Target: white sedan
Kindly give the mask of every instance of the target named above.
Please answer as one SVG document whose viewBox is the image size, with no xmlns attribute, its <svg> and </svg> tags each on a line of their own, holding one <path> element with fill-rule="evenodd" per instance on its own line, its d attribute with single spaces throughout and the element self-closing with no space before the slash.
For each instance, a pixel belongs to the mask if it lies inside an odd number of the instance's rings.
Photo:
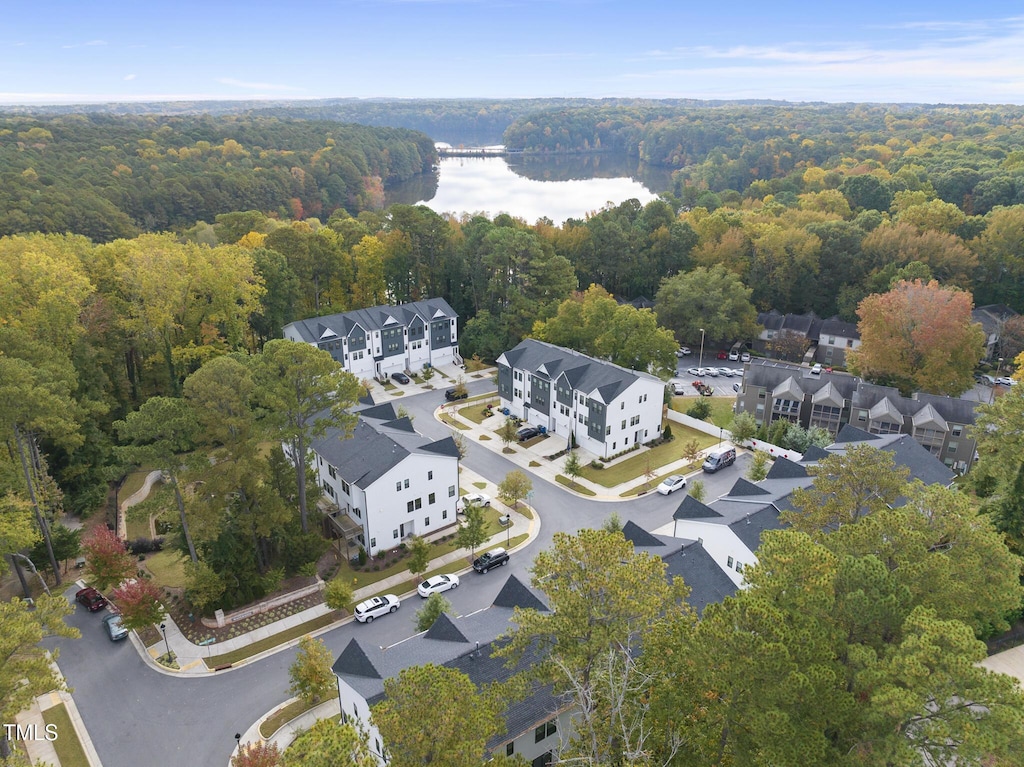
<svg viewBox="0 0 1024 767">
<path fill-rule="evenodd" d="M 703 368 L 693 367 L 689 367 L 686 372 L 690 375 L 697 376 L 703 376 Z"/>
<path fill-rule="evenodd" d="M 686 487 L 686 478 L 680 475 L 673 475 L 666 478 L 657 488 L 657 492 L 664 495 L 668 495 L 677 490 Z"/>
<path fill-rule="evenodd" d="M 491 497 L 483 493 L 472 493 L 464 496 L 457 501 L 456 507 L 457 513 L 463 513 L 467 505 L 473 505 L 483 507 L 489 507 L 491 504 Z"/>
<path fill-rule="evenodd" d="M 359 622 L 370 623 L 376 618 L 391 613 L 396 612 L 400 606 L 400 602 L 396 595 L 391 594 L 387 594 L 382 596 L 377 596 L 358 604 L 355 609 L 354 614 L 355 619 Z"/>
<path fill-rule="evenodd" d="M 453 574 L 451 575 L 442 574 L 431 577 L 420 583 L 417 589 L 418 593 L 421 597 L 426 598 L 435 593 L 440 593 L 457 588 L 460 582 L 458 576 Z"/>
</svg>

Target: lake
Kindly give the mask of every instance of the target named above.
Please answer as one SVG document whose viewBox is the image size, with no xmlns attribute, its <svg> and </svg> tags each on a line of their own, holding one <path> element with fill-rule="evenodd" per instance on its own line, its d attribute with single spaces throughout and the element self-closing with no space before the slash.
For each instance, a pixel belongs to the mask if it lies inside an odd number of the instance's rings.
<svg viewBox="0 0 1024 767">
<path fill-rule="evenodd" d="M 560 226 L 568 218 L 583 218 L 590 212 L 634 198 L 645 204 L 671 188 L 671 172 L 666 169 L 651 169 L 624 155 L 610 154 L 589 154 L 572 156 L 544 157 L 514 155 L 506 157 L 461 157 L 441 158 L 437 171 L 395 186 L 386 191 L 386 204 L 422 204 L 439 213 L 483 213 L 491 218 L 505 212 L 533 224 L 538 218 L 547 218 Z"/>
</svg>

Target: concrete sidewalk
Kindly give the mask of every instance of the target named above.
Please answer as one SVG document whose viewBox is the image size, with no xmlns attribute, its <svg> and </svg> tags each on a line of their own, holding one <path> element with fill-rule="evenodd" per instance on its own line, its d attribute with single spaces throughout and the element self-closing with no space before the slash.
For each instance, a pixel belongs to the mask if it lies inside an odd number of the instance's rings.
<svg viewBox="0 0 1024 767">
<path fill-rule="evenodd" d="M 662 477 L 673 474 L 682 474 L 690 478 L 701 470 L 685 472 L 689 462 L 682 458 L 657 468 L 651 481 L 642 476 L 608 488 L 579 476 L 574 481 L 594 495 L 579 492 L 557 481 L 559 475 L 566 476 L 564 470 L 565 456 L 551 460 L 548 456 L 561 452 L 567 447 L 567 439 L 560 435 L 552 435 L 529 446 L 518 443 L 510 444 L 508 453 L 497 433 L 507 418 L 498 411 L 478 424 L 462 416 L 459 411 L 465 407 L 482 407 L 485 402 L 498 402 L 497 392 L 492 395 L 476 398 L 470 402 L 445 403 L 435 411 L 435 419 L 444 424 L 443 414 L 461 425 L 454 427 L 446 423 L 454 432 L 464 436 L 467 441 L 496 453 L 522 468 L 526 474 L 560 486 L 563 490 L 591 500 L 606 502 L 622 502 L 633 496 L 622 497 L 624 493 L 634 491 L 653 492 Z M 606 469 L 642 455 L 647 448 L 642 448 L 603 464 Z M 579 448 L 577 452 L 582 464 L 586 465 L 596 457 Z"/>
<path fill-rule="evenodd" d="M 333 612 L 322 603 L 234 638 L 202 646 L 191 643 L 169 616 L 165 621 L 166 630 L 165 639 L 146 649 L 133 631 L 129 638 L 146 662 L 159 672 L 171 675 L 203 675 L 226 671 L 228 667 L 215 671 L 206 663 L 211 658 L 241 649 Z M 531 518 L 508 507 L 497 498 L 497 486 L 464 467 L 460 479 L 462 487 L 468 491 L 477 489 L 479 484 L 484 484 L 483 491 L 493 497 L 491 506 L 509 515 L 512 524 L 480 547 L 477 551 L 504 545 L 510 540 L 522 534 L 528 537 L 514 549 L 522 548 L 536 537 L 540 529 L 540 520 L 534 511 Z M 358 602 L 376 594 L 391 593 L 411 579 L 407 569 L 354 591 L 354 601 Z M 447 572 L 462 573 L 471 570 L 469 549 L 458 549 L 431 560 L 428 571 L 444 568 Z M 234 664 L 232 668 L 252 662 L 298 643 L 296 638 Z M 180 669 L 170 669 L 158 663 L 156 659 L 165 654 L 168 647 L 175 657 Z M 354 620 L 350 615 L 310 633 L 315 636 Z M 396 595 L 403 598 L 413 595 L 415 591 L 407 591 Z"/>
</svg>

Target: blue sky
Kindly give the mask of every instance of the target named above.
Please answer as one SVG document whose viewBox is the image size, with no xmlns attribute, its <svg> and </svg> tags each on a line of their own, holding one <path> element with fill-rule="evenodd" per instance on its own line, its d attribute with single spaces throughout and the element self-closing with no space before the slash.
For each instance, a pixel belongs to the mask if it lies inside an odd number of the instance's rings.
<svg viewBox="0 0 1024 767">
<path fill-rule="evenodd" d="M 0 5 L 0 103 L 66 103 L 125 100 L 375 97 L 626 97 L 949 103 L 1024 103 L 1024 5 L 994 1 L 978 7 L 964 2 L 793 2 L 786 0 L 703 2 L 668 0 L 313 0 L 303 3 L 238 2 L 63 0 L 37 4 L 7 0 Z"/>
</svg>

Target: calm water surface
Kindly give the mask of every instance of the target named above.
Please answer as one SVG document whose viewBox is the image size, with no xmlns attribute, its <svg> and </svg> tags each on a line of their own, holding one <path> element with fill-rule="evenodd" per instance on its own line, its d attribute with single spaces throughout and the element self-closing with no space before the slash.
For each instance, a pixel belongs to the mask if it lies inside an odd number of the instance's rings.
<svg viewBox="0 0 1024 767">
<path fill-rule="evenodd" d="M 613 155 L 589 155 L 569 158 L 477 157 L 441 159 L 436 175 L 412 180 L 387 191 L 386 203 L 423 204 L 439 213 L 483 213 L 491 218 L 505 212 L 533 224 L 538 218 L 547 218 L 559 225 L 569 218 L 583 218 L 590 212 L 634 198 L 645 204 L 670 187 L 669 172 L 639 168 L 637 162 Z"/>
</svg>

